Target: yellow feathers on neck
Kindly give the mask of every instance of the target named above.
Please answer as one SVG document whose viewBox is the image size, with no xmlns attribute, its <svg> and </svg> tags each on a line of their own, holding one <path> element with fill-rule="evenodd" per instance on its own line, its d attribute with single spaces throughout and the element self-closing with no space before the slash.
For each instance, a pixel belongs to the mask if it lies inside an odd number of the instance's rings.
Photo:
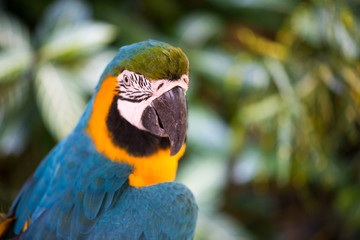
<svg viewBox="0 0 360 240">
<path fill-rule="evenodd" d="M 151 156 L 141 157 L 130 156 L 125 150 L 115 145 L 114 144 L 110 136 L 111 136 L 106 124 L 107 115 L 108 115 L 111 104 L 116 93 L 115 88 L 117 84 L 117 77 L 108 77 L 103 82 L 94 100 L 92 113 L 88 124 L 87 131 L 91 137 L 97 150 L 113 161 L 122 163 L 126 163 L 134 167 L 134 171 L 129 177 L 129 182 L 131 186 L 138 187 L 143 187 L 163 182 L 172 181 L 175 179 L 177 169 L 178 161 L 184 153 L 185 149 L 185 144 L 175 156 L 170 156 L 170 149 L 160 149 Z"/>
</svg>

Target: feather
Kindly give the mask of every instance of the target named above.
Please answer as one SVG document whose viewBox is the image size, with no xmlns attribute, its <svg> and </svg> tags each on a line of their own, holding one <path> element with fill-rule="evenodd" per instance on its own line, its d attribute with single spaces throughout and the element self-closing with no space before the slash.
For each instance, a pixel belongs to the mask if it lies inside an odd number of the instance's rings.
<svg viewBox="0 0 360 240">
<path fill-rule="evenodd" d="M 83 207 L 83 201 L 85 193 L 83 192 L 74 192 L 75 196 L 75 204 L 77 208 L 82 209 Z"/>
<path fill-rule="evenodd" d="M 99 175 L 96 179 L 91 182 L 90 187 L 91 191 L 99 192 L 104 190 L 104 188 L 105 182 L 106 182 L 104 178 L 100 176 Z"/>
<path fill-rule="evenodd" d="M 47 179 L 43 178 L 42 178 L 37 181 L 35 186 L 31 193 L 32 194 L 30 198 L 29 198 L 24 201 L 28 201 L 27 204 L 27 208 L 33 211 L 39 203 L 43 197 L 46 190 L 48 186 L 47 181 Z"/>
<path fill-rule="evenodd" d="M 44 224 L 50 229 L 54 231 L 56 230 L 58 220 L 62 218 L 63 212 L 59 207 L 59 203 L 55 205 L 50 209 L 50 210 L 48 214 L 48 219 L 44 221 Z M 45 216 L 44 218 L 46 218 Z"/>
<path fill-rule="evenodd" d="M 0 220 L 0 239 L 6 238 L 5 237 L 13 224 L 15 223 L 16 218 L 14 217 L 10 217 L 5 219 L 1 219 Z M 2 216 L 0 217 L 2 218 Z"/>
<path fill-rule="evenodd" d="M 54 232 L 53 232 L 46 226 L 45 221 L 49 217 L 50 213 L 50 210 L 46 210 L 41 214 L 39 218 L 37 218 L 35 222 L 32 224 L 31 228 L 29 227 L 21 236 L 22 239 L 29 239 L 36 240 L 49 239 L 48 236 L 49 238 L 52 234 L 54 237 Z"/>
<path fill-rule="evenodd" d="M 115 192 L 106 192 L 105 197 L 103 203 L 103 209 L 106 210 L 108 209 L 111 204 L 112 203 Z"/>
<path fill-rule="evenodd" d="M 60 239 L 62 238 L 66 239 L 69 235 L 69 229 L 71 229 L 71 225 L 72 223 L 71 219 L 72 219 L 73 210 L 74 206 L 72 206 L 72 208 L 68 210 L 70 211 L 63 212 L 62 216 L 58 219 L 56 229 L 56 237 Z"/>
<path fill-rule="evenodd" d="M 72 220 L 73 223 L 75 223 L 76 228 L 79 233 L 87 234 L 88 233 L 91 231 L 95 224 L 97 219 L 91 219 L 87 218 L 83 211 L 81 209 L 77 208 L 75 208 Z"/>
<path fill-rule="evenodd" d="M 35 206 L 34 208 L 29 208 L 27 207 L 28 203 L 28 199 L 30 199 L 34 191 L 33 191 L 37 184 L 38 180 L 32 180 L 31 184 L 28 187 L 19 200 L 19 203 L 16 207 L 15 215 L 19 217 L 18 218 L 15 224 L 14 233 L 19 234 L 23 228 L 23 227 L 25 223 L 31 215 L 34 210 Z"/>
<path fill-rule="evenodd" d="M 89 219 L 94 219 L 98 214 L 104 198 L 105 196 L 105 192 L 96 192 L 89 189 L 85 192 L 83 203 L 84 215 Z"/>
<path fill-rule="evenodd" d="M 60 209 L 65 212 L 69 211 L 73 206 L 74 204 L 74 197 L 71 192 L 71 189 L 68 189 L 64 194 L 62 200 L 62 204 L 60 205 L 59 206 Z"/>
<path fill-rule="evenodd" d="M 125 182 L 126 180 L 127 182 L 127 177 L 120 177 L 116 175 L 110 178 L 106 179 L 105 184 L 105 191 L 108 192 L 114 192 L 118 190 Z"/>
</svg>

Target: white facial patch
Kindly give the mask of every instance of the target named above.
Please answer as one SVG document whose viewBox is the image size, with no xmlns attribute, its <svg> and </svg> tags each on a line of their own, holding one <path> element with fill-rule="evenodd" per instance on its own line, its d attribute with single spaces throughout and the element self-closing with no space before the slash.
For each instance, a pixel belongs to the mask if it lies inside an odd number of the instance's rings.
<svg viewBox="0 0 360 240">
<path fill-rule="evenodd" d="M 126 119 L 130 123 L 138 128 L 142 130 L 146 130 L 143 125 L 141 121 L 142 114 L 146 107 L 151 106 L 152 101 L 166 92 L 176 87 L 181 87 L 185 94 L 187 90 L 189 82 L 189 78 L 187 74 L 182 75 L 180 79 L 176 80 L 170 80 L 164 79 L 153 81 L 148 80 L 142 75 L 126 70 L 125 70 L 120 74 L 118 76 L 118 81 L 119 85 L 118 93 L 120 97 L 117 103 L 117 107 L 122 117 Z"/>
</svg>

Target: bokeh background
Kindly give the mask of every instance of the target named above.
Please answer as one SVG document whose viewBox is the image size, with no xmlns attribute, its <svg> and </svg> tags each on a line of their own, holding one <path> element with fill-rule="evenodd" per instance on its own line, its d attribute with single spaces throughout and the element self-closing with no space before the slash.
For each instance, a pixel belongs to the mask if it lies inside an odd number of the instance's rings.
<svg viewBox="0 0 360 240">
<path fill-rule="evenodd" d="M 360 1 L 312 0 L 134 0 L 123 1 L 107 0 L 97 1 L 7 0 L 0 2 L 0 211 L 6 212 L 21 186 L 52 147 L 73 128 L 87 103 L 104 68 L 121 46 L 152 38 L 180 46 L 189 57 L 191 69 L 191 85 L 187 95 L 189 103 L 189 124 L 187 153 L 181 161 L 177 180 L 186 183 L 195 194 L 200 208 L 196 240 L 271 239 L 360 239 L 360 31 Z"/>
</svg>

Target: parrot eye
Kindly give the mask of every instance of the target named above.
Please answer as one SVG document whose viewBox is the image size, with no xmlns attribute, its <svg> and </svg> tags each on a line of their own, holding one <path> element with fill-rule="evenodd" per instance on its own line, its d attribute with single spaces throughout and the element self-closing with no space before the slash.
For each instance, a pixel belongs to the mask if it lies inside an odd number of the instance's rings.
<svg viewBox="0 0 360 240">
<path fill-rule="evenodd" d="M 128 87 L 130 85 L 130 81 L 128 76 L 125 75 L 124 78 L 124 82 Z"/>
</svg>

